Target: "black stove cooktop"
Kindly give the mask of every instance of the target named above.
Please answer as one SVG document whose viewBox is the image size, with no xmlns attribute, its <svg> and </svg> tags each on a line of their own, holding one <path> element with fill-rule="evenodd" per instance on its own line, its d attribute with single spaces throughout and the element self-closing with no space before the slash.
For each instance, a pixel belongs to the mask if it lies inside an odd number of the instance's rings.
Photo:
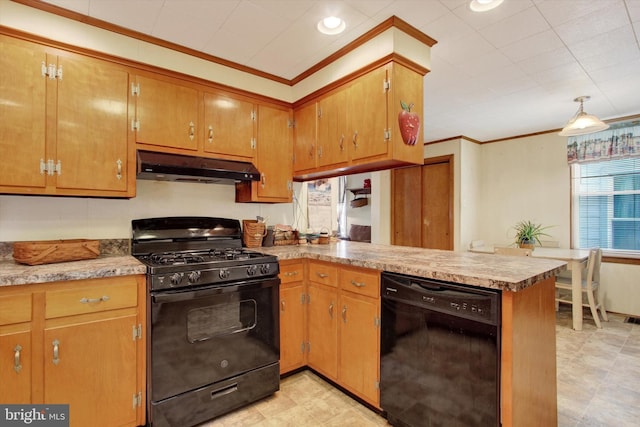
<svg viewBox="0 0 640 427">
<path fill-rule="evenodd" d="M 242 231 L 238 220 L 213 217 L 167 217 L 163 218 L 151 218 L 132 221 L 132 254 L 147 266 L 148 275 L 151 290 L 201 286 L 215 284 L 227 284 L 240 281 L 278 275 L 279 270 L 277 257 L 242 247 Z"/>
<path fill-rule="evenodd" d="M 237 261 L 240 263 L 247 261 L 264 259 L 265 255 L 261 253 L 240 248 L 225 248 L 221 249 L 198 250 L 183 252 L 162 252 L 139 256 L 139 259 L 149 266 L 168 266 L 192 264 L 209 264 L 213 265 L 216 263 L 226 261 Z"/>
</svg>

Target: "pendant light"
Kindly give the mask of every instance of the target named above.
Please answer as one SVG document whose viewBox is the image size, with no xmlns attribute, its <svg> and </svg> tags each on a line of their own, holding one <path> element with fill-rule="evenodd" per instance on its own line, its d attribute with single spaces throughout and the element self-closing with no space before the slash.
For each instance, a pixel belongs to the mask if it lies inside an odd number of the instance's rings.
<svg viewBox="0 0 640 427">
<path fill-rule="evenodd" d="M 563 136 L 571 136 L 584 135 L 608 129 L 609 125 L 605 123 L 595 116 L 586 113 L 583 109 L 583 103 L 591 98 L 588 96 L 581 96 L 574 99 L 575 102 L 579 102 L 580 104 L 579 108 L 575 115 L 568 121 L 566 125 L 558 135 Z"/>
</svg>

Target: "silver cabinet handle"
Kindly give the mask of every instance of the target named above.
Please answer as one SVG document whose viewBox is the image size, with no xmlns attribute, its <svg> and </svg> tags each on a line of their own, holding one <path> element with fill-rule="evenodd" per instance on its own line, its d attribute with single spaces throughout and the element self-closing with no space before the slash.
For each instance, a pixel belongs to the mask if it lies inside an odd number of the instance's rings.
<svg viewBox="0 0 640 427">
<path fill-rule="evenodd" d="M 208 128 L 208 142 L 211 143 L 212 143 L 213 139 L 213 127 L 210 125 Z"/>
<path fill-rule="evenodd" d="M 283 300 L 281 300 L 281 311 L 283 311 L 284 313 L 285 309 L 285 301 Z"/>
<path fill-rule="evenodd" d="M 346 324 L 347 322 L 347 317 L 346 319 L 347 313 L 347 306 L 345 305 L 342 310 L 342 318 L 344 323 Z"/>
<path fill-rule="evenodd" d="M 53 359 L 52 361 L 54 365 L 58 365 L 60 360 L 59 359 L 59 347 L 60 343 L 57 339 L 52 342 L 53 346 Z"/>
<path fill-rule="evenodd" d="M 299 273 L 296 271 L 292 271 L 294 272 L 285 272 L 284 275 L 286 277 L 296 276 Z"/>
<path fill-rule="evenodd" d="M 266 177 L 264 173 L 262 173 L 261 176 L 261 184 L 262 188 L 265 188 L 266 182 Z"/>
<path fill-rule="evenodd" d="M 357 282 L 352 279 L 351 282 L 352 285 L 356 287 L 361 288 L 366 286 L 366 284 L 362 282 Z"/>
<path fill-rule="evenodd" d="M 357 141 L 358 137 L 358 133 L 357 129 L 354 133 L 352 140 L 354 148 L 355 149 L 357 149 L 358 144 Z"/>
<path fill-rule="evenodd" d="M 324 278 L 322 279 L 329 277 L 329 275 L 324 273 L 316 272 L 318 273 L 316 273 L 319 278 Z"/>
<path fill-rule="evenodd" d="M 119 158 L 116 162 L 117 166 L 117 172 L 116 176 L 118 180 L 121 180 L 122 178 L 122 162 Z"/>
<path fill-rule="evenodd" d="M 335 303 L 331 302 L 328 309 L 330 317 L 330 319 L 333 319 L 333 312 L 334 304 Z"/>
<path fill-rule="evenodd" d="M 340 151 L 344 151 L 344 139 L 345 137 L 343 133 L 339 141 L 339 145 Z"/>
<path fill-rule="evenodd" d="M 104 295 L 106 296 L 104 296 L 97 298 L 82 298 L 80 301 L 80 303 L 85 304 L 97 303 L 101 302 L 105 302 L 109 300 L 110 298 L 111 297 Z"/>
<path fill-rule="evenodd" d="M 192 140 L 194 139 L 195 133 L 195 124 L 192 122 L 190 122 L 189 125 L 189 139 Z"/>
<path fill-rule="evenodd" d="M 21 361 L 21 352 L 22 348 L 20 345 L 16 345 L 14 349 L 14 370 L 17 374 L 18 373 L 20 372 L 22 368 Z"/>
</svg>

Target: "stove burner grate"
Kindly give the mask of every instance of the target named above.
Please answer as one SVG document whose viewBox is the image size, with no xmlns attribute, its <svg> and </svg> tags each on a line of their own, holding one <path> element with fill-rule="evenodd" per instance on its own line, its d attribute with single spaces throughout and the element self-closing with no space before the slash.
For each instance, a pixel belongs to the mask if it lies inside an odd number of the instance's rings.
<svg viewBox="0 0 640 427">
<path fill-rule="evenodd" d="M 204 257 L 199 255 L 188 253 L 157 253 L 151 255 L 150 258 L 151 262 L 158 265 L 171 265 L 186 264 L 201 263 L 205 261 Z"/>
</svg>

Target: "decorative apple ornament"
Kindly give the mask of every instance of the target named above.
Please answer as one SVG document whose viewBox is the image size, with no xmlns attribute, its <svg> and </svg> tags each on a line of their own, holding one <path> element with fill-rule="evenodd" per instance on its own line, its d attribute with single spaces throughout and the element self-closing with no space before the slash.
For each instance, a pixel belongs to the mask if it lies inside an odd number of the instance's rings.
<svg viewBox="0 0 640 427">
<path fill-rule="evenodd" d="M 402 109 L 398 116 L 398 121 L 401 134 L 403 141 L 406 145 L 415 145 L 418 140 L 418 136 L 420 128 L 420 119 L 418 114 L 410 112 L 414 104 L 412 103 L 408 105 L 401 100 L 400 102 Z"/>
</svg>

